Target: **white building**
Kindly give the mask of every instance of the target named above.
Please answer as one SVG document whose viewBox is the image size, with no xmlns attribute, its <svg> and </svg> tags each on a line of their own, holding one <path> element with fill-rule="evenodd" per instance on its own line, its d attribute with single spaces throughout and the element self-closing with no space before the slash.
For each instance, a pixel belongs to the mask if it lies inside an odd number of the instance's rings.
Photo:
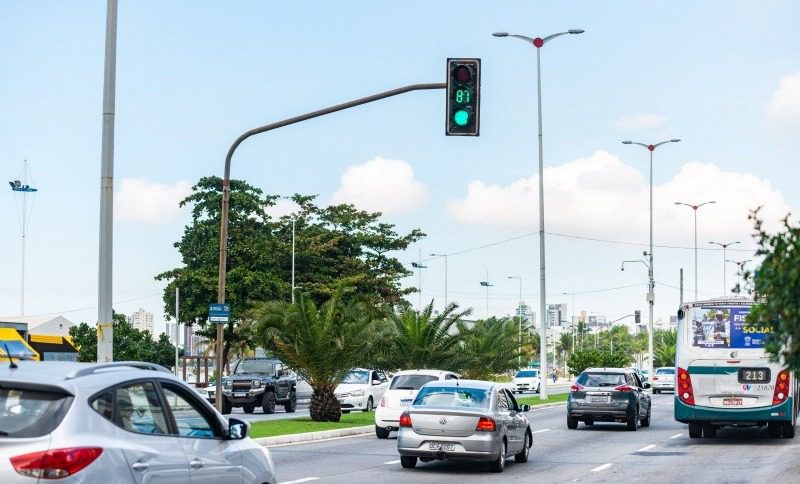
<svg viewBox="0 0 800 484">
<path fill-rule="evenodd" d="M 179 331 L 176 336 L 176 329 L 180 327 L 180 326 L 173 322 L 165 322 L 165 333 L 168 336 L 171 343 L 176 346 L 180 346 L 183 340 Z"/>
<path fill-rule="evenodd" d="M 547 321 L 549 327 L 563 326 L 568 320 L 567 309 L 567 304 L 549 304 L 547 312 Z"/>
<path fill-rule="evenodd" d="M 55 317 L 47 316 L 30 316 L 20 317 L 16 316 L 8 317 L 4 317 L 0 316 L 0 322 L 25 324 L 27 333 L 41 335 L 64 336 L 69 336 L 69 328 L 78 325 L 60 315 Z"/>
<path fill-rule="evenodd" d="M 154 334 L 154 321 L 153 314 L 146 311 L 142 308 L 139 308 L 139 310 L 131 315 L 128 319 L 129 323 L 136 329 L 142 331 L 148 331 L 152 337 Z"/>
</svg>

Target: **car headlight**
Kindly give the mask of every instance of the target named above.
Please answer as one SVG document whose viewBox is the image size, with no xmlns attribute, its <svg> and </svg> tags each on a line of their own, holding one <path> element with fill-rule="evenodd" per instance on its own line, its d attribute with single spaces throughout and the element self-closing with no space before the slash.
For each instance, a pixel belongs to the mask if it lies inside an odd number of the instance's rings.
<svg viewBox="0 0 800 484">
<path fill-rule="evenodd" d="M 252 387 L 255 388 L 260 388 L 262 382 L 259 380 L 253 380 L 252 383 Z"/>
<path fill-rule="evenodd" d="M 350 392 L 350 396 L 357 397 L 364 396 L 365 392 L 362 388 L 361 390 L 354 390 Z"/>
<path fill-rule="evenodd" d="M 232 381 L 228 380 L 228 381 L 223 382 L 225 388 L 231 388 L 232 386 Z"/>
</svg>

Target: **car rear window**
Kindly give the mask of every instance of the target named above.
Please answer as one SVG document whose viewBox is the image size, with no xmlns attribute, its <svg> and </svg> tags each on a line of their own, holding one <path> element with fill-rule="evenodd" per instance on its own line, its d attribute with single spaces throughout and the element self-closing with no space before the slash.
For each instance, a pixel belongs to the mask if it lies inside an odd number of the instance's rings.
<svg viewBox="0 0 800 484">
<path fill-rule="evenodd" d="M 660 368 L 656 370 L 656 374 L 659 375 L 675 375 L 675 369 L 673 368 Z"/>
<path fill-rule="evenodd" d="M 515 376 L 515 378 L 529 378 L 538 377 L 538 371 L 532 370 L 522 370 L 524 371 L 519 371 Z"/>
<path fill-rule="evenodd" d="M 0 437 L 22 438 L 39 437 L 49 434 L 60 424 L 67 412 L 73 399 L 71 396 L 61 393 L 44 390 L 23 389 L 5 386 L 0 383 Z"/>
<path fill-rule="evenodd" d="M 423 406 L 427 405 L 432 406 L 460 407 L 483 408 L 488 408 L 490 397 L 490 390 L 461 387 L 426 386 L 420 390 L 413 404 L 416 406 Z"/>
<path fill-rule="evenodd" d="M 414 374 L 412 375 L 396 375 L 391 382 L 390 389 L 397 389 L 418 390 L 426 383 L 438 380 L 438 376 Z"/>
<path fill-rule="evenodd" d="M 576 383 L 586 387 L 596 387 L 615 386 L 622 385 L 626 383 L 625 375 L 621 373 L 589 373 L 585 372 L 580 375 L 576 381 Z"/>
</svg>

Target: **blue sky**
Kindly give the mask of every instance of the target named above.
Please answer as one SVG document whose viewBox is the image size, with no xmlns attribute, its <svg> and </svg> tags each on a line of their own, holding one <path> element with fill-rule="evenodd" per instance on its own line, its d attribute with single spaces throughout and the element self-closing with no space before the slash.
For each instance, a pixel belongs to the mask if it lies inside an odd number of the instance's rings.
<svg viewBox="0 0 800 484">
<path fill-rule="evenodd" d="M 485 314 L 486 297 L 478 282 L 490 275 L 489 312 L 500 315 L 512 313 L 518 298 L 518 283 L 506 276 L 522 276 L 525 302 L 538 307 L 538 237 L 535 48 L 516 39 L 491 37 L 499 30 L 535 37 L 578 27 L 587 33 L 555 39 L 542 48 L 546 221 L 547 237 L 548 302 L 573 304 L 562 292 L 577 292 L 576 307 L 614 318 L 645 309 L 646 273 L 643 266 L 619 271 L 621 260 L 641 258 L 642 246 L 585 239 L 647 244 L 647 150 L 619 143 L 625 138 L 649 143 L 675 137 L 684 141 L 659 148 L 655 154 L 655 244 L 677 247 L 655 249 L 656 317 L 668 317 L 677 308 L 679 267 L 685 268 L 687 300 L 694 290 L 692 213 L 672 202 L 718 201 L 699 210 L 699 244 L 742 240 L 729 259 L 749 259 L 754 246 L 746 209 L 761 205 L 771 223 L 800 205 L 798 168 L 800 113 L 800 5 L 791 1 L 623 2 L 169 2 L 120 0 L 119 13 L 116 115 L 114 271 L 114 308 L 129 314 L 141 306 L 162 318 L 161 286 L 152 276 L 179 263 L 173 247 L 189 217 L 176 203 L 201 176 L 221 174 L 226 150 L 239 134 L 254 127 L 407 84 L 443 81 L 446 57 L 482 58 L 481 137 L 444 137 L 444 91 L 415 92 L 285 128 L 246 141 L 234 155 L 232 174 L 274 194 L 317 193 L 321 202 L 350 201 L 363 208 L 381 211 L 404 232 L 418 226 L 429 236 L 398 257 L 410 265 L 418 254 L 449 253 L 490 245 L 449 257 L 449 298 Z M 105 2 L 0 2 L 0 172 L 8 179 L 19 177 L 25 159 L 36 187 L 27 242 L 26 315 L 60 313 L 75 321 L 96 321 L 98 222 Z M 0 199 L 0 256 L 5 276 L 0 281 L 0 315 L 18 315 L 20 254 L 19 198 L 9 190 Z M 711 250 L 700 251 L 700 297 L 722 293 L 722 253 Z M 430 259 L 423 274 L 423 299 L 444 300 L 444 264 Z M 734 285 L 735 266 L 728 265 L 728 286 Z"/>
</svg>

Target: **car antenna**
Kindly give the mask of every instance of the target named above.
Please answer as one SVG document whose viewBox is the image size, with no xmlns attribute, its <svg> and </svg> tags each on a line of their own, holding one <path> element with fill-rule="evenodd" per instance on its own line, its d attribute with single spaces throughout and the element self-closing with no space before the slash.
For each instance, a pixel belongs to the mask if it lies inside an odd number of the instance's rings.
<svg viewBox="0 0 800 484">
<path fill-rule="evenodd" d="M 11 354 L 8 348 L 8 344 L 4 344 L 5 352 L 7 357 L 8 357 L 10 364 L 10 369 L 14 369 L 18 368 L 18 365 L 14 362 Z"/>
</svg>

